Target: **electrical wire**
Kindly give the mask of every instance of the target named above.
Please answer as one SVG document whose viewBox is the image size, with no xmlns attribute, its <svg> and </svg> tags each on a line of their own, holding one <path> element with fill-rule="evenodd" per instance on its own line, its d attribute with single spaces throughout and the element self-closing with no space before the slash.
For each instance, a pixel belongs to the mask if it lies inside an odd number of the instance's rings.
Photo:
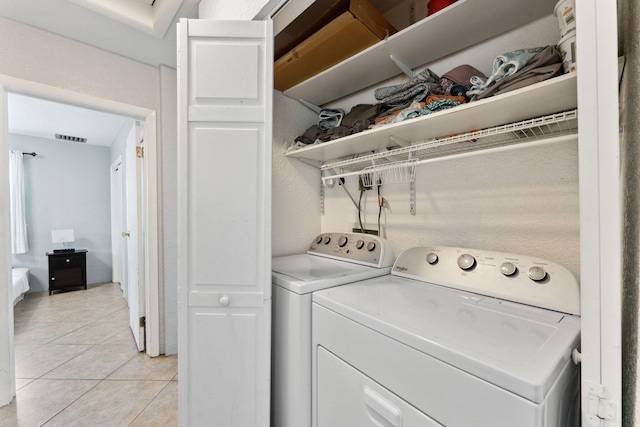
<svg viewBox="0 0 640 427">
<path fill-rule="evenodd" d="M 360 175 L 359 180 L 359 189 L 360 193 L 358 205 L 358 219 L 361 233 L 365 233 L 365 231 L 362 220 L 362 199 L 365 192 L 368 189 L 364 184 Z"/>
</svg>

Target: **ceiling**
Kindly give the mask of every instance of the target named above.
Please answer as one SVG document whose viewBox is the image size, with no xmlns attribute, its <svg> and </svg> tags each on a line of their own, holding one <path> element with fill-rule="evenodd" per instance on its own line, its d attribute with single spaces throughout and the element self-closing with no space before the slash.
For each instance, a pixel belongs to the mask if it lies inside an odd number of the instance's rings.
<svg viewBox="0 0 640 427">
<path fill-rule="evenodd" d="M 132 122 L 132 118 L 81 108 L 16 94 L 8 93 L 8 127 L 9 133 L 24 135 L 55 140 L 55 134 L 86 138 L 86 144 L 105 146 L 111 146 L 115 140 L 123 126 Z"/>
</svg>

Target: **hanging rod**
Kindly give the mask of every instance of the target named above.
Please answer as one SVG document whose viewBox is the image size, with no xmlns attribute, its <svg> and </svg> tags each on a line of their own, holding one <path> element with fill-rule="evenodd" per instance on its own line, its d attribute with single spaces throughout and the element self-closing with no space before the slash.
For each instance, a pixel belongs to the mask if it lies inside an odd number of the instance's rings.
<svg viewBox="0 0 640 427">
<path fill-rule="evenodd" d="M 323 184 L 331 183 L 334 179 L 352 176 L 361 176 L 374 179 L 374 184 L 380 180 L 384 184 L 403 182 L 409 182 L 413 179 L 415 166 L 435 161 L 448 160 L 474 155 L 491 153 L 524 147 L 534 146 L 575 139 L 577 131 L 577 110 L 542 117 L 434 140 L 424 141 L 408 146 L 327 164 L 321 167 Z"/>
<path fill-rule="evenodd" d="M 523 121 L 441 138 L 423 141 L 415 141 L 408 146 L 404 146 L 371 154 L 362 155 L 349 159 L 341 160 L 326 164 L 321 167 L 322 170 L 333 169 L 344 169 L 349 172 L 359 172 L 362 168 L 373 164 L 379 165 L 415 158 L 419 160 L 441 157 L 447 157 L 459 153 L 482 151 L 493 148 L 508 145 L 518 145 L 527 141 L 569 134 L 575 134 L 577 130 L 577 109 Z"/>
<path fill-rule="evenodd" d="M 29 155 L 33 157 L 36 157 L 38 154 L 35 152 L 22 152 L 23 155 Z"/>
</svg>

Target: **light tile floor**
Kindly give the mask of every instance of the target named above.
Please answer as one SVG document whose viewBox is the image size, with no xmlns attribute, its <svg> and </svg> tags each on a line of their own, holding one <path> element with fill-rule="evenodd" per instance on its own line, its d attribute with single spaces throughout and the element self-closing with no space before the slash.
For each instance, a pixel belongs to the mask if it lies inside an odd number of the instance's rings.
<svg viewBox="0 0 640 427">
<path fill-rule="evenodd" d="M 137 350 L 129 324 L 128 308 L 118 284 L 110 284 L 90 285 L 88 289 L 54 294 L 49 297 L 48 292 L 28 294 L 14 309 L 15 334 L 16 398 L 11 404 L 0 408 L 0 427 L 62 426 L 66 427 L 177 426 L 177 356 L 151 358 Z"/>
</svg>

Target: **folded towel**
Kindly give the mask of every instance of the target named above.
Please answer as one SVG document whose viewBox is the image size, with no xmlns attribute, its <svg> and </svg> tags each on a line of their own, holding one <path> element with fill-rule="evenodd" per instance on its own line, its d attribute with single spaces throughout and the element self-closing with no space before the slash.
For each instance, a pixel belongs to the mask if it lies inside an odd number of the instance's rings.
<svg viewBox="0 0 640 427">
<path fill-rule="evenodd" d="M 528 64 L 517 72 L 507 77 L 485 89 L 482 94 L 476 96 L 474 99 L 481 99 L 501 93 L 517 89 L 555 77 L 563 73 L 561 55 L 555 45 L 550 45 L 545 47 L 532 58 Z"/>
<path fill-rule="evenodd" d="M 413 77 L 408 82 L 397 85 L 379 88 L 375 90 L 374 95 L 377 100 L 391 109 L 407 107 L 413 102 L 420 101 L 426 97 L 429 92 L 438 88 L 440 79 L 437 75 L 427 68 Z"/>
<path fill-rule="evenodd" d="M 318 127 L 322 130 L 327 130 L 336 127 L 340 125 L 345 113 L 342 109 L 322 109 L 319 114 Z"/>
<path fill-rule="evenodd" d="M 467 92 L 467 96 L 480 95 L 492 84 L 500 82 L 503 79 L 517 72 L 528 64 L 534 56 L 544 49 L 544 47 L 521 49 L 505 53 L 495 58 L 493 65 L 493 70 L 491 76 L 486 79 L 479 76 L 474 76 L 471 78 L 472 88 Z"/>
</svg>

